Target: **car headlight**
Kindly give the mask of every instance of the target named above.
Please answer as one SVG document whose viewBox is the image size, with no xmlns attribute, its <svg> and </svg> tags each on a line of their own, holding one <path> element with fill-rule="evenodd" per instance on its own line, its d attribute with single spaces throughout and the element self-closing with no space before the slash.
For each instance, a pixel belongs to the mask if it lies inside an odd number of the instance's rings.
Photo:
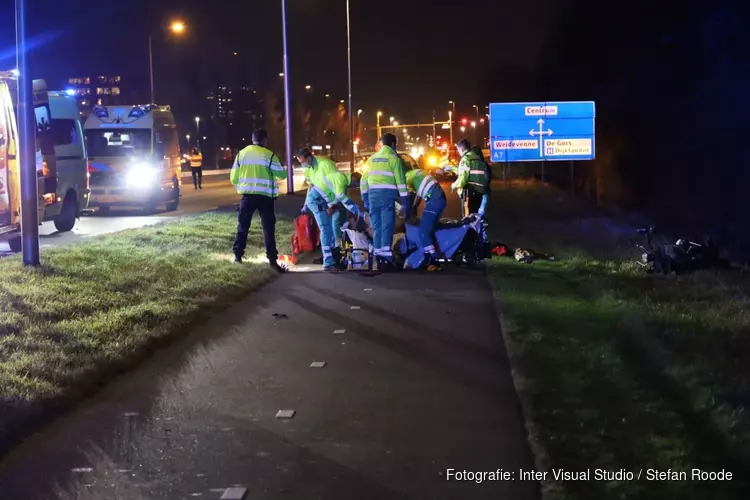
<svg viewBox="0 0 750 500">
<path fill-rule="evenodd" d="M 151 164 L 143 163 L 132 165 L 128 170 L 126 176 L 126 185 L 129 187 L 148 187 L 153 185 L 154 181 L 158 179 L 159 169 Z"/>
</svg>

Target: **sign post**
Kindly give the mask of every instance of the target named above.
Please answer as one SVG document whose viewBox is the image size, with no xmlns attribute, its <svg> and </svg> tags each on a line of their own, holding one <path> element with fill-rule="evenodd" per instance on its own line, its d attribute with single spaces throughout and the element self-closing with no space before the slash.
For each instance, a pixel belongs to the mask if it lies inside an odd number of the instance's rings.
<svg viewBox="0 0 750 500">
<path fill-rule="evenodd" d="M 595 156 L 595 103 L 591 101 L 561 102 L 495 103 L 490 104 L 490 155 L 493 162 L 515 162 L 542 161 L 542 182 L 545 182 L 545 166 L 547 161 L 571 161 L 571 190 L 573 188 L 575 160 L 593 160 Z"/>
</svg>

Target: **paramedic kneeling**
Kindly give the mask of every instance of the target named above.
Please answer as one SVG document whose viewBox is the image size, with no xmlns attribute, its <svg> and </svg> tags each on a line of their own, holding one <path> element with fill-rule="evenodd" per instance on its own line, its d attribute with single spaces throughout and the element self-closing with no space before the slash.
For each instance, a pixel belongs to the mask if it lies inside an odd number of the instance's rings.
<svg viewBox="0 0 750 500">
<path fill-rule="evenodd" d="M 431 271 L 438 270 L 439 266 L 434 234 L 439 220 L 447 205 L 447 199 L 439 183 L 431 176 L 421 169 L 411 169 L 406 172 L 406 178 L 408 189 L 416 194 L 411 213 L 416 214 L 420 201 L 424 198 L 424 206 L 419 227 L 420 238 L 425 256 L 421 267 Z"/>
<path fill-rule="evenodd" d="M 267 142 L 267 133 L 263 128 L 253 131 L 252 138 L 253 144 L 241 150 L 236 158 L 230 174 L 230 181 L 242 196 L 239 208 L 237 232 L 233 249 L 236 263 L 242 263 L 252 218 L 256 210 L 260 213 L 267 259 L 271 268 L 279 272 L 287 271 L 277 263 L 278 255 L 275 237 L 275 226 L 276 220 L 274 203 L 279 191 L 276 180 L 287 179 L 287 170 L 282 166 L 278 157 L 265 147 Z"/>
</svg>

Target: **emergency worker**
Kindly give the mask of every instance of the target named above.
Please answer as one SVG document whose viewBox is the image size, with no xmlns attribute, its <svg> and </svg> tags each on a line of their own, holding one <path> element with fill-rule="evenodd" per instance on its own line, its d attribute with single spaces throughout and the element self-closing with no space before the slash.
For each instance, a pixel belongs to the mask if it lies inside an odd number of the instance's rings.
<svg viewBox="0 0 750 500">
<path fill-rule="evenodd" d="M 484 161 L 482 157 L 474 152 L 470 143 L 467 139 L 461 139 L 456 145 L 458 152 L 461 157 L 458 167 L 458 178 L 451 186 L 452 191 L 458 191 L 469 212 L 464 215 L 477 214 L 483 217 L 486 206 L 490 187 L 489 181 L 490 177 L 488 165 Z"/>
<path fill-rule="evenodd" d="M 195 147 L 191 149 L 191 153 L 188 157 L 189 162 L 193 181 L 195 190 L 202 189 L 202 168 L 203 158 L 202 153 Z"/>
<path fill-rule="evenodd" d="M 326 158 L 315 158 L 309 149 L 305 148 L 298 153 L 298 160 L 305 170 L 309 186 L 305 204 L 302 209 L 303 213 L 308 210 L 312 212 L 320 229 L 323 259 L 322 263 L 325 271 L 336 271 L 345 267 L 342 258 L 341 249 L 342 227 L 347 209 L 353 213 L 359 216 L 359 209 L 346 194 L 349 183 L 345 175 L 338 171 L 332 161 Z"/>
<path fill-rule="evenodd" d="M 421 267 L 431 271 L 439 270 L 438 254 L 434 235 L 439 221 L 447 205 L 447 199 L 438 181 L 422 169 L 409 169 L 405 175 L 408 189 L 416 194 L 412 208 L 412 214 L 416 213 L 421 200 L 424 200 L 424 207 L 421 217 L 419 227 L 420 239 L 425 257 Z"/>
<path fill-rule="evenodd" d="M 280 158 L 266 148 L 267 136 L 265 129 L 256 129 L 251 136 L 253 144 L 242 149 L 237 156 L 231 171 L 230 180 L 242 197 L 240 202 L 237 232 L 233 249 L 236 263 L 241 263 L 245 252 L 248 234 L 255 211 L 259 212 L 263 231 L 266 254 L 270 267 L 279 272 L 286 272 L 286 268 L 279 266 L 275 235 L 275 200 L 280 192 L 276 181 L 287 179 L 287 170 L 280 162 Z"/>
<path fill-rule="evenodd" d="M 395 204 L 400 198 L 402 207 L 402 216 L 408 219 L 410 205 L 404 170 L 403 162 L 397 153 L 397 137 L 390 133 L 385 133 L 381 139 L 382 148 L 368 159 L 365 172 L 362 177 L 360 187 L 366 211 L 369 208 L 371 224 L 374 234 L 373 241 L 374 255 L 378 263 L 378 269 L 386 272 L 396 270 L 393 260 L 392 248 L 396 214 L 395 209 Z"/>
</svg>

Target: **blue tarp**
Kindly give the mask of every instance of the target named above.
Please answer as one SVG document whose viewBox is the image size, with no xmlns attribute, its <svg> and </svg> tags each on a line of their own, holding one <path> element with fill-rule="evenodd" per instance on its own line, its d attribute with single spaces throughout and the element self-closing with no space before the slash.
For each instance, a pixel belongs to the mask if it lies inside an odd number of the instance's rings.
<svg viewBox="0 0 750 500">
<path fill-rule="evenodd" d="M 437 230 L 435 235 L 438 247 L 446 258 L 451 258 L 460 246 L 466 234 L 469 230 L 473 230 L 471 222 L 466 224 L 440 228 Z M 401 250 L 403 254 L 411 252 L 406 259 L 406 268 L 418 268 L 423 261 L 424 255 L 419 235 L 419 225 L 414 225 L 406 224 L 406 238 L 402 242 Z"/>
</svg>

